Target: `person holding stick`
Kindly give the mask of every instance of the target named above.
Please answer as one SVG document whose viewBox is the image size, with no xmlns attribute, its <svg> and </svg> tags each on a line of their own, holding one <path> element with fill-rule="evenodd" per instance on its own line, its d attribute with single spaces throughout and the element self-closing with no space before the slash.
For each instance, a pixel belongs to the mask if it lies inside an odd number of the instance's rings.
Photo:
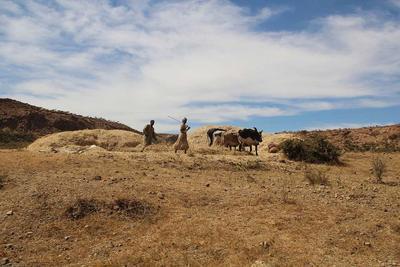
<svg viewBox="0 0 400 267">
<path fill-rule="evenodd" d="M 185 155 L 186 153 L 189 148 L 189 146 L 187 138 L 187 132 L 190 128 L 187 124 L 187 118 L 183 118 L 182 121 L 182 123 L 180 129 L 180 133 L 178 138 L 174 145 L 174 149 L 176 154 L 178 150 L 184 150 Z"/>
</svg>

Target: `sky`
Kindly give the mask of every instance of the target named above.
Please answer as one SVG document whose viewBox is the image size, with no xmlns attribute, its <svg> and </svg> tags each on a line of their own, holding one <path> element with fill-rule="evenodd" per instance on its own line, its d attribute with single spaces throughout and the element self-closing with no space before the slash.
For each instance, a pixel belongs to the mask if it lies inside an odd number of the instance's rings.
<svg viewBox="0 0 400 267">
<path fill-rule="evenodd" d="M 126 0 L 0 0 L 0 97 L 6 97 L 51 109 L 66 110 L 74 113 L 119 121 L 139 130 L 151 119 L 156 120 L 156 130 L 160 132 L 177 132 L 179 128 L 174 118 L 187 117 L 191 126 L 214 125 L 235 125 L 243 127 L 255 127 L 271 132 L 311 129 L 343 128 L 399 123 L 400 111 L 400 0 L 188 0 L 184 1 Z"/>
</svg>

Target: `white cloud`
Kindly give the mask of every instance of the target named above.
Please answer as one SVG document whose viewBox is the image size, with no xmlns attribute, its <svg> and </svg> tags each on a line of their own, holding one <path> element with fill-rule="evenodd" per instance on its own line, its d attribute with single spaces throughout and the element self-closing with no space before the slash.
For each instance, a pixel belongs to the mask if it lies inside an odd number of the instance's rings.
<svg viewBox="0 0 400 267">
<path fill-rule="evenodd" d="M 244 120 L 254 116 L 271 116 L 292 114 L 301 111 L 334 109 L 344 105 L 329 100 L 340 98 L 366 98 L 345 105 L 377 107 L 388 103 L 376 97 L 390 98 L 400 91 L 399 84 L 392 80 L 400 74 L 400 22 L 383 20 L 370 13 L 347 16 L 332 16 L 315 21 L 319 30 L 311 32 L 262 32 L 253 30 L 259 24 L 280 12 L 266 7 L 256 14 L 251 14 L 245 9 L 223 0 L 197 1 L 166 1 L 154 4 L 150 1 L 126 1 L 124 6 L 112 6 L 108 1 L 73 1 L 59 0 L 47 5 L 33 1 L 22 2 L 28 13 L 17 15 L 22 8 L 7 1 L 7 8 L 0 9 L 0 59 L 3 65 L 23 67 L 27 71 L 20 80 L 9 86 L 15 89 L 7 94 L 38 105 L 119 120 L 139 129 L 150 117 L 159 120 L 165 119 L 166 115 L 185 116 L 198 122 L 211 123 L 240 119 Z M 251 99 L 255 102 L 274 100 L 278 103 L 288 101 L 290 107 L 284 108 L 246 106 L 242 104 L 219 104 L 225 102 L 239 102 L 245 99 Z M 205 102 L 205 106 L 189 105 L 193 102 Z M 296 104 L 292 99 L 304 99 Z M 395 100 L 391 100 L 389 105 L 398 104 Z"/>
<path fill-rule="evenodd" d="M 400 8 L 400 0 L 389 0 L 389 2 L 396 6 Z"/>
</svg>

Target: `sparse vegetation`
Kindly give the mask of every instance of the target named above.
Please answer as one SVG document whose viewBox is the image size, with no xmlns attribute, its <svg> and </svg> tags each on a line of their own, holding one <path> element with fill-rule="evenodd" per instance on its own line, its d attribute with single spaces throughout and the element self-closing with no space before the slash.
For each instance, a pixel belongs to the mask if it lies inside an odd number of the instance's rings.
<svg viewBox="0 0 400 267">
<path fill-rule="evenodd" d="M 291 160 L 299 161 L 303 161 L 309 163 L 338 163 L 340 154 L 339 149 L 322 137 L 318 135 L 314 135 L 303 139 L 289 139 L 282 142 L 280 146 L 285 155 Z"/>
<path fill-rule="evenodd" d="M 79 199 L 67 208 L 65 213 L 68 218 L 75 220 L 81 219 L 91 214 L 102 211 L 107 210 L 111 212 L 117 212 L 131 218 L 142 218 L 149 214 L 153 213 L 154 209 L 150 204 L 135 199 L 119 198 L 112 202 L 108 203 L 94 199 Z"/>
<path fill-rule="evenodd" d="M 153 209 L 153 207 L 147 203 L 134 199 L 119 198 L 112 203 L 112 209 L 119 212 L 123 213 L 127 216 L 133 218 L 142 218 L 152 213 Z"/>
<path fill-rule="evenodd" d="M 386 164 L 384 160 L 380 157 L 374 157 L 372 161 L 372 171 L 376 179 L 376 182 L 381 183 L 383 182 L 383 176 L 386 170 Z"/>
<path fill-rule="evenodd" d="M 327 171 L 325 171 L 318 169 L 314 169 L 307 166 L 306 166 L 304 174 L 304 178 L 308 181 L 310 185 L 329 185 L 329 179 L 327 175 Z"/>
<path fill-rule="evenodd" d="M 7 176 L 2 174 L 0 174 L 0 188 L 1 190 L 4 186 L 6 181 Z"/>
<path fill-rule="evenodd" d="M 255 170 L 263 169 L 265 167 L 264 163 L 260 160 L 256 159 L 258 160 L 249 160 L 242 162 L 232 163 L 235 165 L 236 169 L 240 171 Z"/>
<path fill-rule="evenodd" d="M 75 220 L 80 219 L 86 216 L 96 212 L 100 210 L 102 205 L 103 204 L 93 199 L 78 199 L 77 201 L 67 208 L 66 212 L 66 216 L 71 219 Z"/>
<path fill-rule="evenodd" d="M 282 180 L 281 189 L 280 194 L 282 203 L 287 204 L 296 204 L 296 202 L 294 199 L 290 198 L 290 196 L 289 194 L 291 190 L 290 189 L 290 185 L 294 183 L 293 182 L 289 180 Z"/>
</svg>

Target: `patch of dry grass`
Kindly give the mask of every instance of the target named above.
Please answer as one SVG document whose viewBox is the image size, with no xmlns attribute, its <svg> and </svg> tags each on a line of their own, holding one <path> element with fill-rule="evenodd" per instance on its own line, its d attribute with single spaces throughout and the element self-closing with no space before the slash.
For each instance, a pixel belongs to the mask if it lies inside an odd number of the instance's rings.
<svg viewBox="0 0 400 267">
<path fill-rule="evenodd" d="M 111 214 L 115 212 L 118 214 L 123 215 L 130 218 L 143 218 L 152 214 L 156 211 L 151 205 L 143 201 L 139 201 L 138 199 L 118 198 L 111 202 L 112 203 L 107 203 L 104 201 L 93 199 L 79 199 L 67 207 L 65 213 L 67 218 L 75 220 L 81 219 L 89 215 L 94 213 L 101 212 Z"/>
<path fill-rule="evenodd" d="M 371 163 L 373 175 L 375 176 L 376 182 L 381 183 L 383 182 L 383 176 L 385 173 L 387 168 L 386 163 L 382 157 L 376 156 L 378 157 L 374 157 Z"/>
<path fill-rule="evenodd" d="M 99 201 L 92 199 L 78 199 L 73 203 L 69 206 L 67 208 L 65 212 L 66 216 L 71 219 L 76 220 L 81 219 L 93 213 L 97 212 L 101 210 L 101 208 L 104 204 L 99 202 Z"/>
<path fill-rule="evenodd" d="M 311 185 L 330 185 L 329 179 L 327 174 L 327 170 L 315 169 L 311 168 L 313 167 L 306 166 L 304 173 L 304 177 L 307 182 Z"/>
<path fill-rule="evenodd" d="M 0 188 L 1 190 L 4 186 L 6 182 L 7 176 L 3 174 L 0 174 Z"/>
</svg>

